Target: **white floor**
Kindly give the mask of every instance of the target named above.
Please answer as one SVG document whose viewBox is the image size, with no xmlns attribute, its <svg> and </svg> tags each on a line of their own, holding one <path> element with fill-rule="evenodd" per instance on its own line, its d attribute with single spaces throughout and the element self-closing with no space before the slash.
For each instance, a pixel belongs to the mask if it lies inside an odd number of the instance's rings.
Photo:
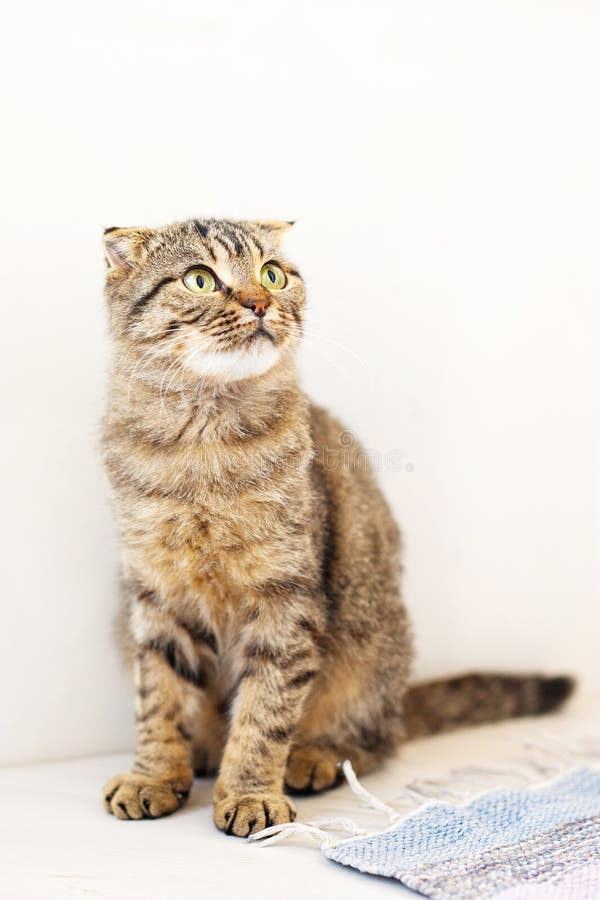
<svg viewBox="0 0 600 900">
<path fill-rule="evenodd" d="M 207 779 L 196 782 L 188 806 L 171 817 L 155 821 L 121 822 L 106 814 L 100 803 L 101 787 L 108 777 L 129 767 L 130 755 L 116 755 L 0 770 L 0 896 L 9 900 L 50 900 L 75 897 L 120 900 L 170 900 L 211 897 L 301 900 L 311 896 L 343 899 L 416 896 L 396 883 L 357 873 L 325 859 L 312 839 L 299 835 L 284 844 L 264 848 L 217 832 L 211 821 L 210 800 L 212 783 Z M 452 767 L 476 764 L 506 766 L 523 760 L 527 753 L 522 743 L 531 738 L 542 740 L 556 734 L 571 741 L 594 739 L 600 744 L 600 704 L 579 697 L 562 715 L 510 722 L 416 742 L 405 747 L 399 758 L 388 763 L 382 771 L 363 780 L 367 788 L 389 802 L 404 784 L 414 778 L 446 777 Z M 347 815 L 364 827 L 375 830 L 387 823 L 378 813 L 361 808 L 346 786 L 327 794 L 298 800 L 299 816 L 303 822 L 322 815 Z"/>
</svg>

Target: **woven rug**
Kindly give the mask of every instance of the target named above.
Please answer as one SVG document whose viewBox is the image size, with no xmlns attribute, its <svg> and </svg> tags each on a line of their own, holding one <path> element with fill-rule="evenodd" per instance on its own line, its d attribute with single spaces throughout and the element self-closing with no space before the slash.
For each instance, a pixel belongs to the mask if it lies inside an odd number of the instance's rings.
<svg viewBox="0 0 600 900">
<path fill-rule="evenodd" d="M 543 783 L 519 789 L 505 787 L 487 791 L 463 803 L 427 802 L 402 819 L 396 810 L 369 794 L 357 780 L 349 764 L 345 762 L 344 769 L 349 785 L 364 802 L 388 815 L 393 823 L 382 831 L 335 840 L 326 828 L 352 830 L 352 823 L 335 821 L 274 827 L 252 836 L 256 839 L 279 840 L 288 833 L 308 832 L 319 839 L 326 858 L 361 871 L 396 879 L 421 895 L 439 900 L 498 898 L 502 900 L 527 900 L 572 898 L 578 900 L 600 900 L 600 769 L 594 766 L 581 766 Z"/>
</svg>

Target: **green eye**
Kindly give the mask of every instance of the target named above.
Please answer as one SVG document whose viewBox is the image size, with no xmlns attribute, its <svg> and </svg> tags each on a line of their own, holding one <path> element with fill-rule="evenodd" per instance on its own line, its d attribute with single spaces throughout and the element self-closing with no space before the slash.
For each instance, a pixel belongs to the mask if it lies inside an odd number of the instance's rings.
<svg viewBox="0 0 600 900">
<path fill-rule="evenodd" d="M 197 267 L 188 271 L 183 278 L 184 285 L 192 292 L 196 294 L 208 294 L 216 291 L 216 280 L 214 275 L 209 269 L 202 267 Z"/>
<path fill-rule="evenodd" d="M 267 263 L 262 266 L 260 276 L 261 284 L 266 288 L 272 291 L 277 291 L 283 289 L 287 282 L 286 276 L 281 268 L 274 263 Z"/>
</svg>

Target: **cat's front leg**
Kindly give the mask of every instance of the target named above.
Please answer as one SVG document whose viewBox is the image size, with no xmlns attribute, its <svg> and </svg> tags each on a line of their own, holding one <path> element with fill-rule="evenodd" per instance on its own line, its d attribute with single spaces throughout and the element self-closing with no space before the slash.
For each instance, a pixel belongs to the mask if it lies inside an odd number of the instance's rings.
<svg viewBox="0 0 600 900">
<path fill-rule="evenodd" d="M 191 737 L 184 720 L 184 697 L 181 681 L 167 658 L 174 653 L 173 644 L 165 647 L 140 646 L 135 665 L 137 742 L 136 757 L 131 773 L 117 775 L 106 784 L 104 790 L 104 804 L 106 809 L 120 819 L 154 818 L 170 814 L 179 808 L 187 799 L 193 780 L 191 761 Z"/>
<path fill-rule="evenodd" d="M 245 837 L 268 826 L 293 821 L 296 814 L 293 804 L 283 793 L 284 772 L 292 738 L 307 698 L 319 670 L 318 626 L 315 613 L 307 610 L 306 598 L 290 598 L 279 606 L 270 603 L 263 597 L 260 601 L 262 612 L 246 629 L 240 651 L 240 680 L 232 711 L 231 727 L 214 793 L 214 820 L 217 827 L 229 834 Z"/>
</svg>

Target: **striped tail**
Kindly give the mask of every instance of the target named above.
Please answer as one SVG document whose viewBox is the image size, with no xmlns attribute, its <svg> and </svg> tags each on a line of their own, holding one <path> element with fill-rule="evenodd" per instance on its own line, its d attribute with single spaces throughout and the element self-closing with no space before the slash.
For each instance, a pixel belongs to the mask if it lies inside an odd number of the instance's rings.
<svg viewBox="0 0 600 900">
<path fill-rule="evenodd" d="M 516 675 L 473 673 L 457 677 L 422 683 L 409 687 L 404 702 L 405 724 L 409 738 L 425 736 L 469 725 L 489 723 L 515 717 L 549 713 L 559 708 L 573 692 L 576 682 L 568 676 L 547 677 L 539 675 Z"/>
</svg>

